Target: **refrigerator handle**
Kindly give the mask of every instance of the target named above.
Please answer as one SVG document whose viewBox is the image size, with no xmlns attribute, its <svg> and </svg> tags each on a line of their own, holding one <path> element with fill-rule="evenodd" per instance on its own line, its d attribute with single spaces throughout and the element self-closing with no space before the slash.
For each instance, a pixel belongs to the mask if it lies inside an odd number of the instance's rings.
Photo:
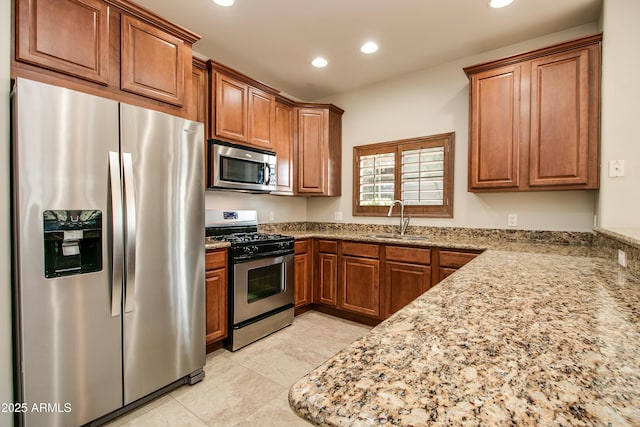
<svg viewBox="0 0 640 427">
<path fill-rule="evenodd" d="M 125 258 L 126 279 L 124 292 L 125 312 L 133 312 L 135 303 L 135 270 L 136 226 L 135 196 L 132 157 L 130 153 L 123 153 L 124 189 L 124 194 L 126 218 L 126 235 Z"/>
<path fill-rule="evenodd" d="M 118 152 L 109 151 L 109 169 L 111 192 L 112 226 L 113 240 L 112 267 L 111 317 L 116 317 L 121 315 L 121 311 L 123 284 L 123 252 L 124 240 L 122 224 L 123 223 L 122 200 L 122 192 L 120 174 L 120 160 Z"/>
</svg>

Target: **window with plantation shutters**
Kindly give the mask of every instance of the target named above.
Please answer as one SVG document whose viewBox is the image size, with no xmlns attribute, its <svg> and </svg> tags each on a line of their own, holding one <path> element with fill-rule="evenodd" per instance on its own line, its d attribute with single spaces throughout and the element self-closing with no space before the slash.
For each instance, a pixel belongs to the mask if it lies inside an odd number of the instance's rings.
<svg viewBox="0 0 640 427">
<path fill-rule="evenodd" d="M 405 206 L 414 205 L 442 205 L 444 201 L 444 147 L 440 147 L 420 148 L 402 151 L 402 162 L 401 181 L 402 185 L 401 198 L 404 202 Z"/>
<path fill-rule="evenodd" d="M 392 152 L 388 153 L 378 153 L 361 156 L 360 160 L 359 185 L 360 195 L 359 199 L 362 206 L 376 206 L 387 205 L 394 199 L 395 153 Z"/>
<path fill-rule="evenodd" d="M 454 133 L 444 134 L 354 147 L 354 191 L 353 214 L 363 216 L 380 216 L 387 215 L 389 205 L 394 200 L 403 200 L 405 204 L 405 214 L 420 217 L 453 217 L 453 153 Z"/>
</svg>

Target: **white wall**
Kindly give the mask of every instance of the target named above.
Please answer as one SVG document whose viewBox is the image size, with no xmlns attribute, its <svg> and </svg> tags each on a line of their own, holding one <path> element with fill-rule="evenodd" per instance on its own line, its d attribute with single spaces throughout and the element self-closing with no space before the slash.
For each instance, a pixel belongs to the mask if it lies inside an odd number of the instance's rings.
<svg viewBox="0 0 640 427">
<path fill-rule="evenodd" d="M 10 0 L 0 0 L 0 43 L 0 58 L 6 58 L 0 61 L 0 99 L 4 100 L 0 104 L 0 212 L 3 212 L 0 216 L 0 404 L 12 401 L 12 369 L 11 344 L 12 330 L 11 322 L 10 261 L 10 231 L 9 180 L 9 120 L 10 58 L 11 4 Z M 12 414 L 0 412 L 0 426 L 11 426 L 13 422 Z"/>
<path fill-rule="evenodd" d="M 346 111 L 343 117 L 343 194 L 341 198 L 310 199 L 307 208 L 309 221 L 334 221 L 336 211 L 341 211 L 345 222 L 370 223 L 396 223 L 397 219 L 352 216 L 352 174 L 353 146 L 455 131 L 454 219 L 413 219 L 411 224 L 487 228 L 507 228 L 508 213 L 518 214 L 518 228 L 542 230 L 591 231 L 595 205 L 595 191 L 577 191 L 477 194 L 467 192 L 468 130 L 468 82 L 463 67 L 501 58 L 506 56 L 576 38 L 598 32 L 597 25 L 593 23 L 471 57 L 464 58 L 433 68 L 412 73 L 402 77 L 336 96 L 326 100 L 339 106 Z"/>
<path fill-rule="evenodd" d="M 306 221 L 307 217 L 307 203 L 305 198 L 284 196 L 276 196 L 261 194 L 248 194 L 235 192 L 221 191 L 207 191 L 205 194 L 205 209 L 248 209 L 257 210 L 258 214 L 258 221 L 260 224 L 277 222 L 299 222 Z M 273 220 L 270 220 L 270 213 L 273 213 Z"/>
<path fill-rule="evenodd" d="M 640 57 L 637 44 L 640 39 L 640 0 L 605 0 L 602 19 L 603 33 L 602 106 L 601 137 L 602 172 L 598 211 L 600 225 L 604 227 L 623 227 L 640 228 L 640 134 L 637 128 L 637 122 L 640 115 L 640 81 L 637 76 L 640 65 Z M 618 159 L 625 160 L 626 177 L 618 178 L 608 178 L 608 161 Z"/>
</svg>

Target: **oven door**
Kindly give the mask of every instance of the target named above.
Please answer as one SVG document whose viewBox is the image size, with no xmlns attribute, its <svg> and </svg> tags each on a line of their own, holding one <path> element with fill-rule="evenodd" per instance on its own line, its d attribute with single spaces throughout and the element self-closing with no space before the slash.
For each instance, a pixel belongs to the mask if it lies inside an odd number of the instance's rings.
<svg viewBox="0 0 640 427">
<path fill-rule="evenodd" d="M 271 257 L 245 261 L 234 264 L 233 324 L 235 325 L 292 303 L 294 298 L 293 269 L 293 254 Z"/>
</svg>

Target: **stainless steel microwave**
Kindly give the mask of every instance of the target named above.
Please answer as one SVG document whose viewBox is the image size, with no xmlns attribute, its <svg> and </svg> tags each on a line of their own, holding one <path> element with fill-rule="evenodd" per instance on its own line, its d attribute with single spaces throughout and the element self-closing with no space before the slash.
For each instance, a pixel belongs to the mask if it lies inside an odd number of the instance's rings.
<svg viewBox="0 0 640 427">
<path fill-rule="evenodd" d="M 265 192 L 276 191 L 276 153 L 265 150 L 261 150 L 217 140 L 211 139 L 209 143 L 209 177 L 209 188 L 254 192 Z"/>
</svg>

